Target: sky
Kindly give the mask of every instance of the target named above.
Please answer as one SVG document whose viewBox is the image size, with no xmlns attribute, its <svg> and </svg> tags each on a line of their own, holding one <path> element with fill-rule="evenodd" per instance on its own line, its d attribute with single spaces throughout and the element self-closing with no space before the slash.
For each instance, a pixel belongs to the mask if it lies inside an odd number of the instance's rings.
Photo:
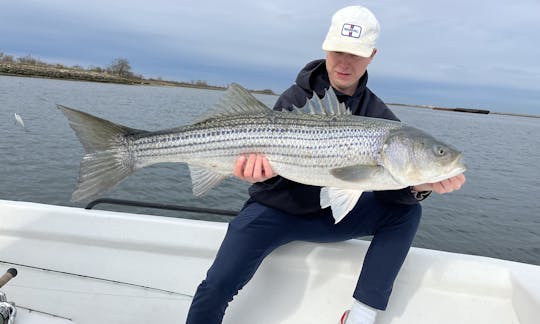
<svg viewBox="0 0 540 324">
<path fill-rule="evenodd" d="M 291 85 L 300 69 L 309 61 L 325 57 L 321 47 L 334 12 L 345 6 L 359 4 L 372 10 L 380 22 L 381 30 L 376 56 L 369 68 L 369 87 L 386 102 L 457 107 L 482 108 L 500 112 L 540 114 L 540 0 L 464 0 L 442 1 L 416 0 L 402 1 L 394 0 L 382 1 L 274 0 L 270 1 L 232 0 L 227 1 L 107 0 L 80 1 L 70 0 L 18 0 L 3 2 L 0 6 L 0 52 L 18 57 L 30 55 L 45 62 L 71 65 L 107 67 L 116 58 L 127 58 L 134 72 L 148 78 L 159 77 L 167 80 L 186 81 L 202 80 L 215 85 L 225 85 L 236 82 L 250 89 L 271 89 L 279 93 Z"/>
</svg>

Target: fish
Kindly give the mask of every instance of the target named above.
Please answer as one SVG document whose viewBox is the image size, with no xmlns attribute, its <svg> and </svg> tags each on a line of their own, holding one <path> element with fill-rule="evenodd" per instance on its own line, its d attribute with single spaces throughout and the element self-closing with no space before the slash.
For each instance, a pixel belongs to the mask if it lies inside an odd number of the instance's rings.
<svg viewBox="0 0 540 324">
<path fill-rule="evenodd" d="M 14 113 L 15 120 L 16 124 L 18 124 L 25 129 L 26 129 L 25 126 L 24 122 L 22 118 L 18 113 Z"/>
<path fill-rule="evenodd" d="M 235 162 L 240 155 L 252 153 L 264 154 L 275 173 L 292 181 L 321 187 L 320 202 L 322 208 L 331 207 L 336 224 L 348 213 L 365 191 L 399 189 L 420 184 L 438 182 L 462 173 L 466 170 L 460 151 L 419 129 L 397 121 L 353 115 L 345 105 L 339 101 L 331 86 L 320 99 L 316 93 L 303 106 L 281 111 L 270 109 L 239 84 L 231 84 L 219 102 L 192 123 L 174 128 L 152 131 L 131 128 L 61 105 L 56 105 L 65 116 L 85 150 L 80 166 L 78 183 L 72 195 L 72 201 L 94 199 L 114 187 L 137 170 L 153 164 L 169 162 L 187 163 L 192 181 L 192 191 L 195 196 L 202 196 L 226 178 L 232 176 Z"/>
</svg>

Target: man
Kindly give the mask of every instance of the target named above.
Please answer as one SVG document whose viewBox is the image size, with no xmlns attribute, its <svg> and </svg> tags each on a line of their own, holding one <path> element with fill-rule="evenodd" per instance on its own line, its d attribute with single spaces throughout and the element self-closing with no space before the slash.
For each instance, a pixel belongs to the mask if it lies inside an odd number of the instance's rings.
<svg viewBox="0 0 540 324">
<path fill-rule="evenodd" d="M 411 245 L 420 220 L 421 208 L 418 202 L 434 191 L 441 194 L 459 189 L 466 179 L 462 175 L 433 184 L 426 184 L 398 190 L 363 193 L 356 205 L 339 223 L 335 224 L 329 208 L 321 209 L 319 201 L 320 187 L 304 185 L 275 175 L 268 161 L 261 153 L 238 157 L 234 170 L 236 177 L 254 183 L 249 191 L 251 196 L 241 212 L 229 225 L 227 233 L 206 278 L 199 286 L 193 300 L 187 320 L 187 324 L 210 324 L 221 323 L 228 304 L 240 289 L 250 280 L 265 256 L 279 246 L 295 240 L 318 242 L 342 241 L 362 236 L 373 235 L 354 293 L 351 310 L 344 313 L 341 323 L 374 323 L 377 312 L 386 308 L 394 281 Z M 274 109 L 288 109 L 294 105 L 300 108 L 315 91 L 321 98 L 326 88 L 333 87 L 340 101 L 345 103 L 353 114 L 394 120 L 398 119 L 381 100 L 367 88 L 367 68 L 377 53 L 375 43 L 379 33 L 379 25 L 374 15 L 366 8 L 359 6 L 352 6 L 341 9 L 333 16 L 330 28 L 322 47 L 326 54 L 326 60 L 311 61 L 300 71 L 295 84 L 283 93 L 276 103 Z"/>
</svg>

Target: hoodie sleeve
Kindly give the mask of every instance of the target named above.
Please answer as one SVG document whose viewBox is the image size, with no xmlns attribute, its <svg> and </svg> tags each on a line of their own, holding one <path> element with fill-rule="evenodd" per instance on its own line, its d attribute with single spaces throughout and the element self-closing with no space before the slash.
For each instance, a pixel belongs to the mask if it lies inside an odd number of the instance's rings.
<svg viewBox="0 0 540 324">
<path fill-rule="evenodd" d="M 401 189 L 397 190 L 375 191 L 374 192 L 376 199 L 382 202 L 392 204 L 399 204 L 410 205 L 415 204 L 427 198 L 431 193 L 430 191 L 422 192 L 418 192 L 414 191 L 411 187 Z"/>
</svg>

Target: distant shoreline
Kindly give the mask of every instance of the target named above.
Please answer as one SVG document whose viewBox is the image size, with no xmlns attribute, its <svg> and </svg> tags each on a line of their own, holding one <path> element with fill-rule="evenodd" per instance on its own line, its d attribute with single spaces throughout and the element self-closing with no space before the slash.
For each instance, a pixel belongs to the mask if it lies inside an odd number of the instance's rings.
<svg viewBox="0 0 540 324">
<path fill-rule="evenodd" d="M 64 80 L 109 83 L 132 85 L 140 85 L 161 86 L 182 87 L 212 90 L 226 90 L 226 87 L 220 86 L 209 85 L 204 82 L 197 82 L 193 83 L 186 82 L 170 81 L 158 79 L 135 77 L 127 78 L 105 72 L 98 72 L 66 67 L 57 67 L 49 65 L 35 65 L 16 63 L 0 63 L 0 75 L 44 78 Z M 455 112 L 486 114 L 492 114 L 510 116 L 533 118 L 540 118 L 538 115 L 511 113 L 501 113 L 483 109 L 461 108 L 450 108 L 427 105 L 421 105 L 397 103 L 387 103 L 388 105 Z M 254 93 L 269 95 L 278 95 L 269 89 L 262 90 L 248 90 Z"/>
<path fill-rule="evenodd" d="M 81 69 L 64 67 L 56 67 L 48 65 L 36 65 L 16 63 L 0 63 L 0 75 L 11 76 L 33 77 L 42 78 L 64 80 L 122 84 L 131 85 L 142 85 L 161 86 L 182 87 L 195 88 L 211 90 L 225 90 L 228 87 L 209 85 L 204 82 L 200 81 L 194 83 L 163 80 L 159 79 L 149 79 L 141 77 L 123 77 L 105 72 L 98 72 Z M 248 90 L 254 93 L 272 95 L 276 95 L 272 90 L 268 89 L 262 90 Z"/>
</svg>

